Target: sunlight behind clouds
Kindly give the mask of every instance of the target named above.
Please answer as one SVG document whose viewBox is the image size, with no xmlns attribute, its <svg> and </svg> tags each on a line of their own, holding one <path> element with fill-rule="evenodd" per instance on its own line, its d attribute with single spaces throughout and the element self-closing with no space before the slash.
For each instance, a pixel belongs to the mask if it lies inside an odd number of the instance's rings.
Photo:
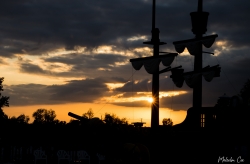
<svg viewBox="0 0 250 164">
<path fill-rule="evenodd" d="M 101 68 L 103 67 L 99 68 L 96 70 L 103 71 L 111 71 L 111 69 L 107 68 Z"/>
<path fill-rule="evenodd" d="M 64 55 L 68 54 L 77 53 L 77 54 L 85 52 L 86 48 L 87 47 L 76 46 L 75 45 L 74 50 L 66 50 L 64 47 L 52 50 L 53 51 L 48 51 L 46 54 L 46 56 L 53 57 Z"/>
<path fill-rule="evenodd" d="M 215 43 L 217 47 L 214 51 L 214 55 L 217 56 L 218 56 L 224 51 L 230 51 L 232 46 L 230 45 L 229 44 L 227 41 L 219 41 L 215 42 Z"/>
<path fill-rule="evenodd" d="M 152 51 L 152 49 L 148 47 L 139 47 L 141 48 L 136 48 L 132 50 L 136 52 L 141 52 L 146 53 L 144 52 L 149 53 L 152 55 L 151 53 Z"/>
<path fill-rule="evenodd" d="M 124 102 L 128 103 L 130 102 L 143 101 L 147 101 L 152 97 L 150 96 L 133 97 L 124 97 L 123 98 L 124 94 L 118 94 L 113 96 L 107 97 L 105 97 L 101 99 L 110 103 Z"/>
<path fill-rule="evenodd" d="M 121 93 L 111 96 L 107 97 L 103 97 L 102 100 L 102 101 L 106 101 L 110 103 L 123 102 L 131 102 L 142 101 L 146 101 L 151 103 L 153 101 L 152 97 L 152 93 L 150 92 L 138 92 L 134 93 L 131 93 L 130 96 L 125 97 L 125 93 Z M 186 91 L 170 91 L 168 92 L 160 92 L 159 98 L 168 97 L 176 96 L 180 95 L 185 94 L 188 92 Z M 116 88 L 123 86 L 123 84 L 121 83 L 116 84 L 112 83 L 106 83 L 106 84 L 112 91 L 115 87 Z"/>
<path fill-rule="evenodd" d="M 63 63 L 55 62 L 53 64 L 49 63 L 44 63 L 42 66 L 40 63 L 40 67 L 44 69 L 49 69 L 49 70 L 54 72 L 57 73 L 63 72 L 67 72 L 71 70 L 73 66 L 68 65 Z"/>
<path fill-rule="evenodd" d="M 114 46 L 103 45 L 105 46 L 101 46 L 97 47 L 95 51 L 93 52 L 100 53 L 113 53 L 112 48 Z"/>
<path fill-rule="evenodd" d="M 99 46 L 91 53 L 98 54 L 114 54 L 125 55 L 125 53 L 126 52 L 122 51 L 113 50 L 117 47 L 113 45 L 101 45 L 103 46 Z"/>
<path fill-rule="evenodd" d="M 107 85 L 111 92 L 116 88 L 119 88 L 123 86 L 125 84 L 123 83 L 104 83 Z"/>
<path fill-rule="evenodd" d="M 148 39 L 147 36 L 143 35 L 145 36 L 134 36 L 127 39 L 127 41 L 132 41 L 143 40 L 147 40 Z"/>
<path fill-rule="evenodd" d="M 115 62 L 115 66 L 120 66 L 125 65 L 130 62 L 128 61 L 126 62 Z"/>
<path fill-rule="evenodd" d="M 9 64 L 6 58 L 0 57 L 0 65 L 8 65 Z"/>
<path fill-rule="evenodd" d="M 38 74 L 37 75 L 33 74 L 26 73 L 20 72 L 20 64 L 23 63 L 29 63 L 37 65 L 46 71 L 47 70 L 52 71 L 57 73 L 62 72 L 69 70 L 71 66 L 61 63 L 53 63 L 52 67 L 51 63 L 47 63 L 42 60 L 40 56 L 26 55 L 22 55 L 18 54 L 20 55 L 14 55 L 17 57 L 13 58 L 8 58 L 3 61 L 7 63 L 8 64 L 1 65 L 1 76 L 5 78 L 5 84 L 11 85 L 22 84 L 34 83 L 41 84 L 49 85 L 52 84 L 64 84 L 67 82 L 66 81 L 78 79 L 83 79 L 83 77 L 79 78 L 58 77 L 52 76 L 42 76 Z"/>
<path fill-rule="evenodd" d="M 189 56 L 190 54 L 187 48 L 186 47 L 182 53 L 180 53 L 180 56 Z"/>
<path fill-rule="evenodd" d="M 186 94 L 188 92 L 186 91 L 170 91 L 168 92 L 160 92 L 159 96 L 160 98 L 164 97 L 168 97 L 177 96 L 182 94 Z"/>
</svg>

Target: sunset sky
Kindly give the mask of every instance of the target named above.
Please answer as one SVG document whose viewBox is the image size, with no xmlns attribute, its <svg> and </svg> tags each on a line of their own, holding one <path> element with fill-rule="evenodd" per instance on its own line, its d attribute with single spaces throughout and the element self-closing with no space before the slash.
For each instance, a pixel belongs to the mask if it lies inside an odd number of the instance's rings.
<svg viewBox="0 0 250 164">
<path fill-rule="evenodd" d="M 55 110 L 57 119 L 67 121 L 71 119 L 67 114 L 71 112 L 81 115 L 91 108 L 97 117 L 103 117 L 105 113 L 113 113 L 120 117 L 126 117 L 129 122 L 144 120 L 150 126 L 151 105 L 150 104 L 152 75 L 147 73 L 144 68 L 138 71 L 133 69 L 129 59 L 143 57 L 152 56 L 152 46 L 142 43 L 151 39 L 152 0 L 35 0 L 0 0 L 0 77 L 4 77 L 4 87 L 3 96 L 10 96 L 10 107 L 2 108 L 8 116 L 16 116 L 23 114 L 31 116 L 36 109 L 43 108 Z M 250 0 L 227 0 L 223 1 L 213 0 L 203 0 L 203 10 L 210 13 L 208 23 L 206 35 L 219 34 L 211 49 L 204 48 L 204 51 L 215 52 L 214 56 L 210 54 L 203 54 L 203 66 L 221 64 L 221 77 L 214 78 L 211 83 L 203 80 L 203 106 L 214 106 L 218 98 L 224 94 L 231 96 L 238 94 L 250 75 L 250 47 L 250 34 L 249 30 L 250 20 Z M 175 52 L 173 42 L 176 41 L 195 38 L 192 32 L 190 13 L 197 10 L 198 0 L 156 0 L 156 27 L 160 29 L 160 40 L 168 44 L 160 46 L 160 51 Z M 174 124 L 182 122 L 186 115 L 186 110 L 192 106 L 192 90 L 184 83 L 183 88 L 177 88 L 170 77 L 171 72 L 160 74 L 160 123 L 165 118 L 172 118 Z M 181 65 L 185 71 L 193 71 L 194 57 L 186 50 L 177 56 L 171 66 L 173 67 Z M 161 63 L 160 70 L 165 67 Z"/>
</svg>

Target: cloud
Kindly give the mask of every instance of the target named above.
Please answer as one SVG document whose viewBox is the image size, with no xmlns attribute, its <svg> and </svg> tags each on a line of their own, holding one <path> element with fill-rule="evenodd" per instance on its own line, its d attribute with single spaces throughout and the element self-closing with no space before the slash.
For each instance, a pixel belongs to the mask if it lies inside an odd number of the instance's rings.
<svg viewBox="0 0 250 164">
<path fill-rule="evenodd" d="M 150 107 L 151 106 L 149 102 L 147 100 L 143 100 L 141 101 L 127 102 L 113 102 L 111 103 L 118 106 L 133 107 Z"/>
<path fill-rule="evenodd" d="M 164 97 L 161 99 L 160 100 L 160 107 L 171 108 L 169 109 L 176 110 L 186 110 L 191 107 L 192 107 L 192 92 L 188 92 L 187 94 L 177 95 L 179 96 Z"/>
<path fill-rule="evenodd" d="M 108 94 L 109 89 L 107 87 L 103 82 L 102 79 L 88 79 L 84 80 L 74 80 L 69 82 L 65 85 L 64 86 L 60 85 L 56 85 L 50 86 L 49 85 L 48 90 L 52 93 L 50 97 L 51 100 L 58 100 L 68 102 L 66 101 L 75 102 L 94 102 L 94 100 L 96 100 L 101 97 Z"/>
<path fill-rule="evenodd" d="M 24 84 L 8 86 L 5 92 L 9 94 L 13 104 L 57 103 L 76 102 L 92 102 L 110 94 L 106 82 L 124 83 L 124 87 L 116 88 L 113 92 L 124 93 L 125 98 L 130 92 L 150 92 L 152 87 L 151 79 L 153 75 L 147 74 L 144 68 L 138 71 L 134 71 L 128 59 L 152 55 L 152 46 L 144 45 L 143 41 L 151 39 L 151 17 L 152 1 L 138 0 L 118 0 L 114 1 L 110 0 L 100 1 L 101 0 L 83 1 L 55 0 L 51 1 L 45 0 L 41 1 L 27 0 L 21 0 L 17 1 L 11 0 L 6 1 L 0 0 L 0 18 L 1 22 L 0 33 L 0 48 L 1 64 L 8 64 L 9 60 L 19 58 L 18 63 L 19 71 L 23 73 L 56 78 L 83 78 L 84 80 L 69 81 L 65 84 L 50 86 L 39 84 Z M 207 31 L 205 35 L 218 34 L 216 41 L 212 47 L 208 49 L 204 48 L 204 51 L 215 52 L 216 56 L 203 53 L 203 66 L 220 64 L 222 69 L 221 77 L 215 79 L 210 83 L 203 81 L 203 104 L 212 106 L 220 95 L 227 93 L 231 95 L 237 94 L 249 76 L 249 38 L 250 12 L 248 8 L 250 1 L 245 0 L 241 2 L 233 0 L 221 1 L 211 0 L 204 2 L 203 10 L 209 12 Z M 168 1 L 158 0 L 156 4 L 156 27 L 160 29 L 160 40 L 168 43 L 160 47 L 160 51 L 175 52 L 172 42 L 180 40 L 190 39 L 195 37 L 191 30 L 191 23 L 190 12 L 197 11 L 197 0 Z M 186 109 L 185 105 L 189 107 L 192 102 L 192 89 L 188 88 L 185 83 L 181 89 L 173 88 L 173 81 L 168 77 L 172 74 L 168 72 L 160 75 L 160 91 L 184 90 L 189 93 L 173 97 L 176 102 L 176 109 Z M 185 72 L 193 70 L 194 62 L 194 56 L 180 54 L 173 63 L 172 67 L 181 65 Z M 168 108 L 172 101 L 170 97 L 163 97 L 161 105 Z M 147 104 L 137 101 L 137 106 Z M 130 105 L 124 102 L 119 105 Z"/>
<path fill-rule="evenodd" d="M 4 86 L 4 92 L 3 92 L 5 96 L 9 96 L 10 97 L 9 104 L 10 102 L 10 106 L 21 105 L 27 105 L 46 104 L 50 104 L 54 102 L 49 101 L 48 96 L 49 98 L 50 94 L 51 93 L 47 92 L 47 87 L 46 85 L 36 84 L 20 84 L 18 85 Z"/>
<path fill-rule="evenodd" d="M 115 91 L 124 92 L 146 92 L 151 90 L 151 83 L 149 79 L 145 79 L 137 82 L 132 81 L 128 81 L 128 82 L 124 84 L 125 85 L 119 88 L 116 88 Z"/>
<path fill-rule="evenodd" d="M 70 51 L 76 46 L 85 46 L 91 49 L 103 45 L 115 45 L 124 49 L 137 47 L 142 45 L 140 40 L 133 42 L 128 42 L 127 39 L 137 36 L 146 36 L 149 40 L 151 36 L 151 2 L 140 0 L 127 1 L 119 0 L 115 1 L 107 0 L 104 2 L 96 0 L 87 3 L 84 1 L 76 1 L 72 2 L 67 0 L 39 1 L 28 0 L 15 2 L 11 0 L 8 2 L 3 2 L 0 8 L 1 22 L 1 37 L 0 42 L 2 46 L 2 51 L 1 56 L 11 56 L 15 53 L 23 54 L 24 51 L 29 54 L 34 55 L 41 55 L 55 48 L 63 47 Z M 208 24 L 208 34 L 214 32 L 218 33 L 220 38 L 229 41 L 235 46 L 243 46 L 249 45 L 246 37 L 249 23 L 248 15 L 249 11 L 247 7 L 249 2 L 245 0 L 243 4 L 233 0 L 228 0 L 227 2 L 221 1 L 214 1 L 204 2 L 204 10 L 210 12 Z M 163 1 L 157 1 L 156 6 L 156 27 L 160 28 L 161 40 L 167 42 L 173 51 L 172 42 L 181 39 L 187 39 L 194 37 L 191 31 L 191 21 L 189 13 L 197 10 L 197 0 L 186 0 L 178 2 L 172 0 L 167 2 Z"/>
<path fill-rule="evenodd" d="M 36 74 L 46 74 L 49 72 L 47 72 L 41 68 L 37 65 L 36 65 L 29 63 L 22 63 L 20 67 L 20 71 L 22 72 Z"/>
<path fill-rule="evenodd" d="M 102 68 L 105 70 L 114 69 L 112 68 L 117 66 L 116 63 L 121 62 L 126 62 L 128 61 L 127 57 L 121 55 L 107 54 L 100 54 L 91 56 L 89 55 L 75 55 L 74 54 L 70 55 L 57 57 L 46 58 L 45 61 L 46 62 L 50 62 L 52 63 L 57 62 L 62 63 L 73 66 L 72 71 L 78 71 L 82 70 L 91 71 L 95 71 L 101 68 Z"/>
<path fill-rule="evenodd" d="M 76 1 L 72 2 L 67 0 L 43 1 L 29 1 L 12 2 L 2 2 L 0 15 L 3 17 L 2 21 L 1 32 L 4 37 L 2 37 L 0 43 L 3 43 L 7 41 L 11 42 L 7 46 L 16 47 L 14 52 L 7 48 L 5 52 L 22 53 L 24 49 L 28 54 L 41 55 L 54 48 L 62 46 L 69 50 L 78 45 L 93 48 L 100 45 L 116 43 L 118 38 L 125 38 L 136 35 L 140 29 L 139 30 L 139 25 L 143 24 L 144 19 L 136 20 L 137 19 L 131 20 L 135 15 L 144 17 L 146 4 L 140 1 L 134 1 L 131 4 L 120 0 L 115 2 L 108 0 L 104 2 L 96 1 L 86 3 L 85 1 Z"/>
<path fill-rule="evenodd" d="M 5 58 L 0 57 L 0 65 L 8 65 L 8 64 Z"/>
<path fill-rule="evenodd" d="M 95 79 L 73 80 L 67 82 L 66 84 L 60 85 L 53 85 L 29 84 L 21 84 L 17 85 L 5 86 L 4 95 L 9 96 L 10 98 L 10 105 L 27 105 L 48 104 L 56 104 L 65 103 L 80 102 L 84 103 L 85 102 L 94 102 L 104 96 L 108 96 L 110 94 L 107 85 L 103 84 L 107 81 L 101 78 Z M 112 80 L 118 80 L 120 79 L 114 78 Z"/>
<path fill-rule="evenodd" d="M 20 72 L 24 73 L 33 74 L 37 74 L 45 76 L 58 77 L 75 77 L 75 78 L 79 77 L 86 78 L 84 77 L 94 78 L 99 77 L 103 75 L 105 71 L 109 77 L 114 76 L 114 73 L 118 67 L 123 67 L 124 65 L 128 65 L 128 57 L 122 55 L 104 54 L 89 55 L 83 54 L 68 54 L 64 55 L 52 57 L 45 57 L 35 60 L 30 60 L 24 59 L 20 57 L 18 64 Z M 116 73 L 119 74 L 119 72 Z M 121 78 L 123 77 L 118 77 Z"/>
</svg>

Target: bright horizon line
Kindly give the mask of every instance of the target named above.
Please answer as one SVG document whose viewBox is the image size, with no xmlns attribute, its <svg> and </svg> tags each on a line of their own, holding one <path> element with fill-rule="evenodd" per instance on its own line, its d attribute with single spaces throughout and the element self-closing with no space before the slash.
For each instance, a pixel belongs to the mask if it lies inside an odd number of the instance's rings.
<svg viewBox="0 0 250 164">
<path fill-rule="evenodd" d="M 68 116 L 69 111 L 80 116 L 85 113 L 91 108 L 95 116 L 93 117 L 104 118 L 105 113 L 111 114 L 115 114 L 118 118 L 126 118 L 129 124 L 132 122 L 140 122 L 142 118 L 142 120 L 147 123 L 144 125 L 150 128 L 151 124 L 151 106 L 147 107 L 123 107 L 110 104 L 101 104 L 81 103 L 74 103 L 70 104 L 48 105 L 41 105 L 19 106 L 12 106 L 3 108 L 4 113 L 8 115 L 8 117 L 13 117 L 13 116 L 17 117 L 22 114 L 30 117 L 29 123 L 32 123 L 34 119 L 33 120 L 32 114 L 38 109 L 45 109 L 50 110 L 50 109 L 54 110 L 56 114 L 56 118 L 60 121 L 64 121 L 69 122 L 72 117 Z M 175 111 L 171 109 L 167 108 L 159 108 L 159 124 L 161 126 L 163 118 L 171 118 L 173 122 L 173 125 L 181 123 L 185 119 L 186 115 L 186 110 Z"/>
</svg>

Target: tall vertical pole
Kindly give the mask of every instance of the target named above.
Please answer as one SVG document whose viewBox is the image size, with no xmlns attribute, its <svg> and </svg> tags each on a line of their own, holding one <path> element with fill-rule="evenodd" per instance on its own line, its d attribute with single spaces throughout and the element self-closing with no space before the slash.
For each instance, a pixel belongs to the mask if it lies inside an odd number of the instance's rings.
<svg viewBox="0 0 250 164">
<path fill-rule="evenodd" d="M 197 107 L 198 108 L 202 107 L 202 75 L 199 75 L 197 78 L 196 84 L 194 85 L 193 90 L 193 107 Z M 200 44 L 196 47 L 199 48 L 199 54 L 198 52 L 195 56 L 194 63 L 194 72 L 199 73 L 203 72 L 202 71 L 202 43 L 197 43 Z M 197 39 L 202 37 L 202 35 L 196 35 L 196 37 Z"/>
<path fill-rule="evenodd" d="M 193 107 L 201 108 L 202 106 L 202 75 L 199 75 L 199 76 L 194 87 L 193 88 Z M 202 44 L 203 43 L 199 42 L 197 48 L 198 49 L 199 49 L 197 54 L 195 54 L 194 63 L 194 72 L 198 73 L 202 73 Z M 201 15 L 203 11 L 202 6 L 202 0 L 199 0 L 198 3 L 198 10 L 197 14 Z M 203 34 L 202 30 L 197 30 L 195 37 L 198 39 L 201 39 Z"/>
<path fill-rule="evenodd" d="M 155 0 L 153 0 L 152 11 L 152 30 L 156 29 L 155 28 Z"/>
<path fill-rule="evenodd" d="M 159 66 L 157 70 L 153 75 L 152 80 L 152 95 L 153 101 L 151 105 L 151 128 L 154 128 L 159 126 Z M 153 0 L 153 4 L 152 19 L 152 29 L 151 34 L 152 32 L 152 37 L 151 41 L 153 42 L 153 56 L 159 56 L 159 29 L 157 28 L 155 28 L 155 0 Z"/>
</svg>

